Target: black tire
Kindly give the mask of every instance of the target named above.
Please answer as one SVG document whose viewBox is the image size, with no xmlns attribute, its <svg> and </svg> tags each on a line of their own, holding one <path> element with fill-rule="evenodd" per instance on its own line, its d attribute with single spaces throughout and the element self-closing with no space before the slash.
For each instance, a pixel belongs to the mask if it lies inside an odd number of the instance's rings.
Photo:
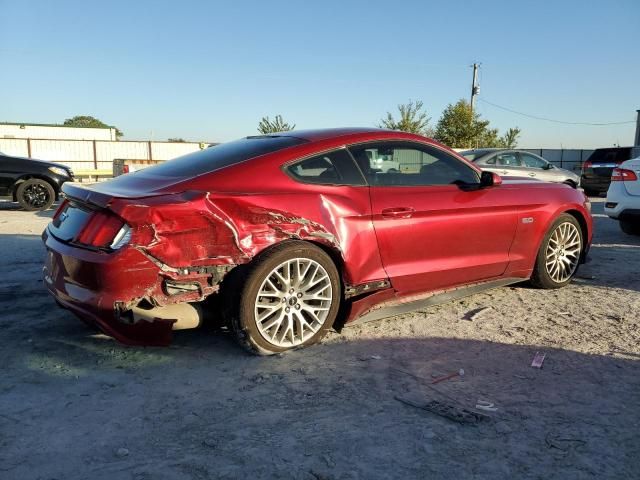
<svg viewBox="0 0 640 480">
<path fill-rule="evenodd" d="M 584 241 L 581 226 L 575 217 L 567 213 L 563 213 L 554 221 L 545 235 L 537 255 L 533 273 L 530 279 L 530 283 L 537 288 L 548 289 L 555 289 L 563 287 L 569 283 L 577 272 L 584 249 Z M 578 260 L 574 270 L 570 274 L 568 278 L 562 281 L 557 281 L 552 278 L 546 266 L 547 260 L 547 247 L 549 246 L 550 240 L 555 230 L 561 225 L 568 222 L 576 227 L 580 241 Z"/>
<path fill-rule="evenodd" d="M 633 235 L 640 235 L 640 220 L 634 222 L 628 219 L 620 219 L 619 222 L 621 230 L 626 234 Z"/>
<path fill-rule="evenodd" d="M 16 190 L 16 194 L 17 200 L 23 209 L 30 211 L 41 211 L 49 209 L 55 201 L 55 191 L 51 184 L 44 180 L 34 178 L 25 181 L 19 184 Z"/>
<path fill-rule="evenodd" d="M 226 299 L 232 303 L 226 308 L 231 327 L 238 341 L 245 349 L 254 354 L 261 355 L 270 355 L 311 345 L 319 341 L 333 325 L 340 307 L 342 292 L 340 279 L 337 268 L 330 256 L 318 247 L 308 242 L 292 240 L 281 243 L 267 250 L 254 259 L 234 282 L 236 287 Z M 314 262 L 320 265 L 328 276 L 331 288 L 331 298 L 326 317 L 321 325 L 313 335 L 300 344 L 292 346 L 281 346 L 268 341 L 258 328 L 256 316 L 256 303 L 260 289 L 273 270 L 285 262 L 297 258 Z M 283 299 L 285 306 L 287 301 Z"/>
<path fill-rule="evenodd" d="M 577 187 L 576 183 L 570 180 L 567 180 L 564 182 L 563 183 L 575 189 Z"/>
</svg>

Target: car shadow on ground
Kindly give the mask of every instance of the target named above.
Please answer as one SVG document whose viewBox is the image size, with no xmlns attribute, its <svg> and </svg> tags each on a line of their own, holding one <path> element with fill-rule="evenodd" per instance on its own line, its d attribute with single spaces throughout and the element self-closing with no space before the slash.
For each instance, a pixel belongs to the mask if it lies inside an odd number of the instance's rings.
<svg viewBox="0 0 640 480">
<path fill-rule="evenodd" d="M 9 200 L 0 200 L 0 212 L 4 213 L 5 212 L 27 212 L 17 202 L 13 202 Z M 34 216 L 51 218 L 60 204 L 57 200 L 49 209 L 42 211 L 35 211 L 31 212 Z"/>
</svg>

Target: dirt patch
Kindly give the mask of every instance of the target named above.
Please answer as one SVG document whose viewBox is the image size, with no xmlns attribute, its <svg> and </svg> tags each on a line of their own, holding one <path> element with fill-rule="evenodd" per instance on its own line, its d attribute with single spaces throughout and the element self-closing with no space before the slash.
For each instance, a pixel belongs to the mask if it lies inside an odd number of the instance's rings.
<svg viewBox="0 0 640 480">
<path fill-rule="evenodd" d="M 343 330 L 343 334 L 331 334 L 322 345 L 272 358 L 248 357 L 225 332 L 179 331 L 171 348 L 127 348 L 91 330 L 56 305 L 40 287 L 41 259 L 44 253 L 39 235 L 48 221 L 48 216 L 0 208 L 0 265 L 5 275 L 0 283 L 0 365 L 0 479 L 65 479 L 292 478 L 296 479 L 487 478 L 637 478 L 640 474 L 640 327 L 640 239 L 623 235 L 615 222 L 602 216 L 602 202 L 594 204 L 596 234 L 591 262 L 581 269 L 579 280 L 559 291 L 542 291 L 519 286 L 495 290 L 452 303 Z M 477 422 L 456 422 L 439 411 L 457 415 L 478 412 L 489 417 Z M 542 370 L 529 366 L 537 351 L 546 353 Z M 462 369 L 464 373 L 436 383 L 432 381 Z M 497 411 L 477 410 L 476 405 L 492 404 Z"/>
</svg>

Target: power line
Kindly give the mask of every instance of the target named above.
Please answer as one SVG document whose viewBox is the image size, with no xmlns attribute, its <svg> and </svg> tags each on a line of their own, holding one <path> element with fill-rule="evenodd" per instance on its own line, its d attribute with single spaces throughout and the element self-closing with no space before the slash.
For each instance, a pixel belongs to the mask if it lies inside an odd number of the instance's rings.
<svg viewBox="0 0 640 480">
<path fill-rule="evenodd" d="M 529 114 L 517 111 L 488 101 L 478 97 L 478 100 L 484 103 L 492 106 L 496 108 L 501 109 L 506 111 L 533 119 L 546 121 L 560 124 L 573 125 L 600 126 L 605 126 L 627 124 L 635 123 L 634 119 L 630 121 L 608 122 L 595 123 L 585 122 L 571 122 L 552 119 Z"/>
</svg>

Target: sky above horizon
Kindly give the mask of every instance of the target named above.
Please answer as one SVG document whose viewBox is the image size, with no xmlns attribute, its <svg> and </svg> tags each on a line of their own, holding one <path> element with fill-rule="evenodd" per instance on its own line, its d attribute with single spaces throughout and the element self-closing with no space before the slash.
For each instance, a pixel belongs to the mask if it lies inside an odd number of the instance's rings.
<svg viewBox="0 0 640 480">
<path fill-rule="evenodd" d="M 531 148 L 588 148 L 633 144 L 636 110 L 640 108 L 640 73 L 639 50 L 640 0 L 527 2 L 501 1 L 349 1 L 295 2 L 127 1 L 93 2 L 69 0 L 0 0 L 0 122 L 59 123 L 76 115 L 91 115 L 124 131 L 124 140 L 181 137 L 189 140 L 219 142 L 254 134 L 261 116 L 280 114 L 299 129 L 346 126 L 374 126 L 400 103 L 422 99 L 434 127 L 445 106 L 470 95 L 473 62 L 481 62 L 478 112 L 502 132 L 515 125 L 522 129 L 519 146 Z M 632 123 L 605 126 L 569 125 L 530 118 L 495 107 L 491 103 L 530 115 L 568 122 L 602 123 L 623 121 Z"/>
</svg>

